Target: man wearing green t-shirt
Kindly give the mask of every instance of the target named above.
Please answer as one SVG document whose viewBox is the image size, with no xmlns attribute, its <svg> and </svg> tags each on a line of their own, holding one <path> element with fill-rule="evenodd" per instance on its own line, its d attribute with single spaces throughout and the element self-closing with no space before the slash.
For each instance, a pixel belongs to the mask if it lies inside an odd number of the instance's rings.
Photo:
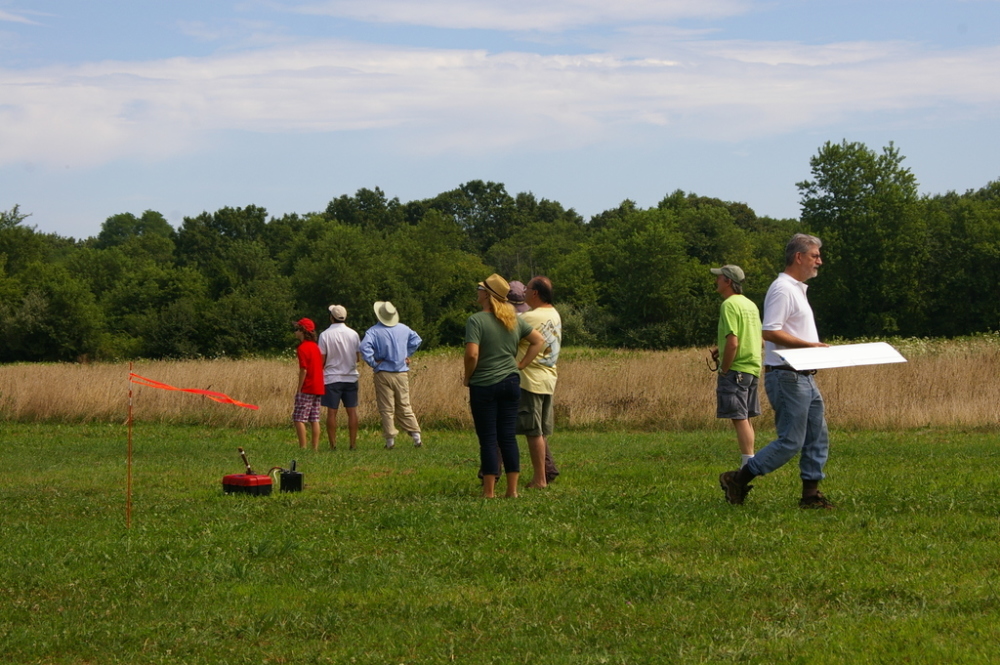
<svg viewBox="0 0 1000 665">
<path fill-rule="evenodd" d="M 717 417 L 731 419 L 735 428 L 743 466 L 754 456 L 755 433 L 749 418 L 760 415 L 758 385 L 762 367 L 762 343 L 761 320 L 757 306 L 742 294 L 745 276 L 742 269 L 735 265 L 726 265 L 710 270 L 716 277 L 716 290 L 724 299 L 720 309 L 718 329 L 718 345 L 711 354 L 718 364 L 717 397 Z"/>
</svg>

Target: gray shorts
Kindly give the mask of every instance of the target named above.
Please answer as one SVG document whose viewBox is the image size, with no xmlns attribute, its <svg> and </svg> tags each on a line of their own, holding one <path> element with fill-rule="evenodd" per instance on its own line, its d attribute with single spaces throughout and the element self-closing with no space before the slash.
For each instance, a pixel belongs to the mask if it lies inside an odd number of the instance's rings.
<svg viewBox="0 0 1000 665">
<path fill-rule="evenodd" d="M 516 430 L 516 434 L 530 436 L 543 436 L 547 437 L 552 434 L 554 426 L 554 419 L 552 395 L 548 394 L 538 394 L 522 389 L 520 393 L 520 398 Z"/>
<path fill-rule="evenodd" d="M 759 378 L 748 373 L 731 370 L 727 374 L 718 376 L 717 385 L 717 418 L 743 420 L 760 415 L 760 405 L 758 391 Z"/>
</svg>

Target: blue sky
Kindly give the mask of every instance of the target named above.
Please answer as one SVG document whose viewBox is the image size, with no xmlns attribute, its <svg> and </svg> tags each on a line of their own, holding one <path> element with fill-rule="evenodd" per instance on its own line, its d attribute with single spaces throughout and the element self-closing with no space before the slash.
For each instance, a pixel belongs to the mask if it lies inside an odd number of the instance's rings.
<svg viewBox="0 0 1000 665">
<path fill-rule="evenodd" d="M 512 194 L 523 191 L 560 202 L 588 217 L 629 199 L 646 208 L 676 189 L 748 204 L 761 216 L 798 217 L 798 182 L 809 177 L 809 160 L 826 141 L 860 141 L 877 150 L 894 141 L 926 194 L 976 189 L 1000 177 L 1000 0 L 925 1 L 683 0 L 326 0 L 156 1 L 0 0 L 0 210 L 19 205 L 37 229 L 77 237 L 93 236 L 113 213 L 159 210 L 177 227 L 185 217 L 227 206 L 261 205 L 273 215 L 322 211 L 331 198 L 376 186 L 404 201 L 430 197 L 473 179 L 501 181 Z"/>
</svg>

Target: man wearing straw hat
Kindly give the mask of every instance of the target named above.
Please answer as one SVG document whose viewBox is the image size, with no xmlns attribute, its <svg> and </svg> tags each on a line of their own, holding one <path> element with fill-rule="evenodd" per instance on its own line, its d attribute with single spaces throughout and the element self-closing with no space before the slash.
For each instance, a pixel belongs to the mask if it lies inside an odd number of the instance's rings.
<svg viewBox="0 0 1000 665">
<path fill-rule="evenodd" d="M 420 427 L 410 404 L 408 376 L 410 358 L 422 342 L 420 336 L 406 325 L 400 323 L 397 309 L 390 301 L 379 301 L 373 304 L 378 323 L 367 330 L 360 346 L 361 358 L 374 370 L 374 382 L 377 404 L 381 420 L 386 449 L 393 449 L 397 435 L 396 422 L 412 437 L 415 448 L 422 445 Z"/>
</svg>

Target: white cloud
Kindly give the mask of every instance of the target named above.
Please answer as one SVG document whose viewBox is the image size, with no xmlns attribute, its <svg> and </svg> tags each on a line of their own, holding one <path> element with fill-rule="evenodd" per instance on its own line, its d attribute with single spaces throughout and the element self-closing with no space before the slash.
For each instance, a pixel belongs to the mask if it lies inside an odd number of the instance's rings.
<svg viewBox="0 0 1000 665">
<path fill-rule="evenodd" d="M 0 10 L 0 21 L 11 22 L 33 25 L 38 25 L 37 22 L 20 15 L 2 10 Z"/>
<path fill-rule="evenodd" d="M 218 42 L 228 44 L 234 44 L 247 48 L 270 46 L 294 41 L 294 36 L 290 35 L 286 29 L 267 21 L 233 20 L 213 22 L 181 20 L 175 23 L 180 34 L 202 42 Z"/>
<path fill-rule="evenodd" d="M 299 12 L 383 23 L 393 23 L 459 29 L 481 29 L 515 31 L 553 31 L 590 26 L 614 25 L 627 23 L 674 20 L 684 18 L 719 18 L 746 12 L 751 0 L 531 0 L 363 0 L 321 0 L 292 6 Z"/>
<path fill-rule="evenodd" d="M 610 53 L 584 55 L 490 54 L 485 51 L 401 48 L 323 41 L 297 47 L 286 46 L 200 58 L 178 58 L 147 62 L 105 62 L 22 71 L 0 70 L 0 163 L 97 164 L 125 157 L 156 159 L 201 148 L 215 130 L 238 130 L 268 133 L 393 129 L 411 151 L 461 151 L 472 154 L 498 150 L 553 149 L 599 142 L 643 131 L 668 132 L 680 136 L 736 140 L 820 127 L 860 114 L 922 112 L 956 106 L 991 115 L 1000 104 L 1000 48 L 924 53 L 907 44 L 835 44 L 815 47 L 792 43 L 680 42 L 666 46 L 656 57 L 630 58 Z"/>
</svg>

